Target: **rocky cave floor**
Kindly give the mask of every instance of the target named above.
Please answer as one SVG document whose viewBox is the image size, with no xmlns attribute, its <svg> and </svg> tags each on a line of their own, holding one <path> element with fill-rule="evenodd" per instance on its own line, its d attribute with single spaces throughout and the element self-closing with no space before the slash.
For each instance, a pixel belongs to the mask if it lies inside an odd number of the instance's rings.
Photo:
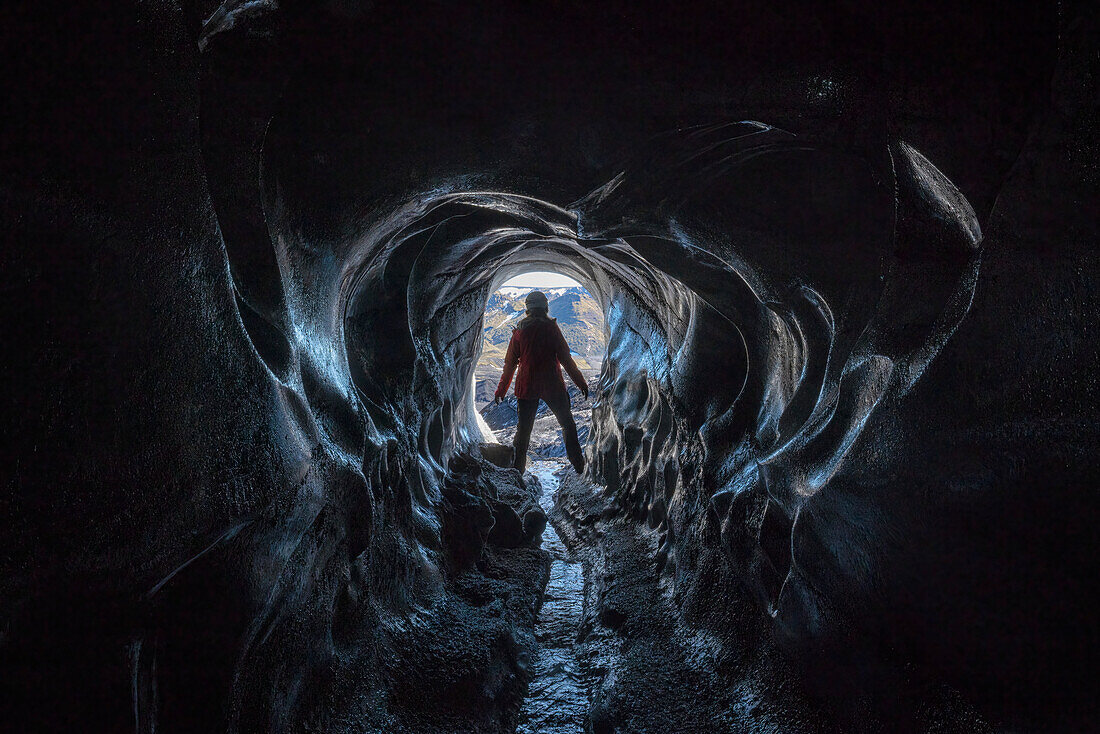
<svg viewBox="0 0 1100 734">
<path fill-rule="evenodd" d="M 660 539 L 658 531 L 621 514 L 601 488 L 575 473 L 566 461 L 559 426 L 544 405 L 534 426 L 527 470 L 520 485 L 515 470 L 490 468 L 488 474 L 521 515 L 536 501 L 548 520 L 540 538 L 528 537 L 520 559 L 491 550 L 499 575 L 507 575 L 509 562 L 529 560 L 525 554 L 549 554 L 549 573 L 526 575 L 525 593 L 504 595 L 535 606 L 505 616 L 518 626 L 514 636 L 530 644 L 516 658 L 527 683 L 508 692 L 522 696 L 522 703 L 485 730 L 538 734 L 625 734 L 717 732 L 990 732 L 990 726 L 948 691 L 934 690 L 896 677 L 884 684 L 891 701 L 877 700 L 875 691 L 840 691 L 844 683 L 828 683 L 812 694 L 775 644 L 760 612 L 728 587 L 731 571 L 718 551 L 701 563 L 715 578 L 708 598 L 676 599 L 668 573 L 658 573 L 656 561 Z M 482 411 L 501 444 L 510 445 L 514 431 L 514 398 Z M 588 431 L 589 405 L 574 393 L 574 411 L 583 443 Z M 544 592 L 534 601 L 530 596 L 530 581 L 545 580 Z"/>
</svg>

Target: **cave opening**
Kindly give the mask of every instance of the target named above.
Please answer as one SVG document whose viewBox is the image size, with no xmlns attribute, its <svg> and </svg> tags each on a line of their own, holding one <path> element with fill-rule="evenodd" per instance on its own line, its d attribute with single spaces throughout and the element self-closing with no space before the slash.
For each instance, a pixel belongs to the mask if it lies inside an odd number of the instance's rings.
<svg viewBox="0 0 1100 734">
<path fill-rule="evenodd" d="M 691 291 L 646 261 L 619 239 L 582 239 L 577 233 L 576 214 L 545 202 L 506 194 L 474 192 L 450 194 L 419 203 L 373 233 L 374 240 L 360 244 L 348 294 L 344 329 L 350 372 L 377 424 L 396 426 L 391 418 L 406 396 L 417 391 L 410 383 L 382 385 L 371 376 L 396 372 L 379 370 L 377 365 L 400 359 L 424 369 L 423 377 L 437 390 L 443 415 L 428 415 L 422 433 L 431 432 L 433 423 L 449 427 L 429 449 L 430 457 L 441 466 L 456 448 L 488 438 L 476 417 L 488 375 L 478 375 L 478 362 L 485 351 L 482 320 L 492 295 L 509 282 L 530 272 L 553 272 L 574 282 L 589 300 L 586 311 L 598 334 L 586 338 L 586 351 L 594 360 L 606 340 L 608 349 L 630 350 L 648 369 L 666 373 L 691 314 Z M 615 319 L 633 318 L 632 336 L 613 345 L 609 339 Z M 419 407 L 412 407 L 404 426 L 418 424 Z M 395 322 L 390 306 L 400 305 L 407 318 Z M 419 380 L 414 369 L 407 377 Z"/>
<path fill-rule="evenodd" d="M 555 321 L 569 347 L 571 357 L 586 383 L 593 386 L 597 384 L 607 342 L 604 314 L 600 305 L 581 283 L 565 275 L 549 271 L 529 271 L 509 279 L 489 296 L 483 320 L 483 338 L 474 376 L 475 407 L 499 442 L 506 445 L 513 439 L 518 419 L 518 410 L 514 393 L 505 397 L 503 403 L 494 406 L 493 399 L 504 369 L 504 358 L 513 333 L 526 314 L 524 300 L 531 291 L 538 290 L 547 296 L 548 314 Z M 545 435 L 550 409 L 543 401 L 539 406 L 536 422 L 534 455 L 561 457 L 564 449 L 556 435 Z M 581 447 L 585 446 L 589 431 L 588 422 L 587 397 L 582 398 L 580 389 L 570 380 L 567 384 Z"/>
</svg>

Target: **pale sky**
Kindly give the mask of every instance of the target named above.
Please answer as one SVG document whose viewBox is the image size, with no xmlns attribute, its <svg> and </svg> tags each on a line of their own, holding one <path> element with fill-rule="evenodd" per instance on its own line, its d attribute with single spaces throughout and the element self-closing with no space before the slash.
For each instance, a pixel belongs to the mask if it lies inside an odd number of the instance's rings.
<svg viewBox="0 0 1100 734">
<path fill-rule="evenodd" d="M 569 287 L 577 287 L 581 284 L 569 277 L 556 273 L 541 271 L 543 272 L 530 272 L 511 278 L 500 287 L 558 288 Z"/>
</svg>

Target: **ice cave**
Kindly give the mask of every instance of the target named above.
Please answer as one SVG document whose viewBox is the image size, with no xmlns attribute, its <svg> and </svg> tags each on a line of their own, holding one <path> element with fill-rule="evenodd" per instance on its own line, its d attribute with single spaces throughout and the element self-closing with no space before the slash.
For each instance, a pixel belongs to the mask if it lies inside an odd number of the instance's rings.
<svg viewBox="0 0 1100 734">
<path fill-rule="evenodd" d="M 5 85 L 0 122 L 0 290 L 4 327 L 4 488 L 0 500 L 0 728 L 10 732 L 521 734 L 1086 732 L 1100 727 L 1097 708 L 1097 351 L 1098 9 L 1087 3 L 760 3 L 497 2 L 384 4 L 365 0 L 153 0 L 107 6 L 49 1 L 0 8 Z M 549 271 L 581 284 L 598 315 L 588 400 L 571 393 L 587 463 L 578 475 L 541 422 L 526 473 L 513 468 L 509 416 L 485 410 L 477 372 L 490 296 L 513 277 Z"/>
</svg>

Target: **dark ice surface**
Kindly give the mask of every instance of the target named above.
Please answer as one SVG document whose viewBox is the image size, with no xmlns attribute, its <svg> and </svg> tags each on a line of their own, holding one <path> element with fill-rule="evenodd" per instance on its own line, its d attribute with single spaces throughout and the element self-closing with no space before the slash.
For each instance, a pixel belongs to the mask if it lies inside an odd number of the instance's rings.
<svg viewBox="0 0 1100 734">
<path fill-rule="evenodd" d="M 1100 389 L 1097 3 L 789 2 L 419 2 L 208 0 L 92 3 L 0 2 L 0 303 L 3 343 L 0 571 L 0 728 L 19 732 L 504 734 L 553 719 L 600 734 L 688 732 L 1068 732 L 1097 730 Z M 532 450 L 538 485 L 506 466 L 507 417 L 478 413 L 476 367 L 487 300 L 510 277 L 549 269 L 581 282 L 606 318 L 607 349 L 583 412 L 588 466 L 585 477 L 547 475 L 559 452 L 553 418 L 540 417 Z"/>
</svg>

